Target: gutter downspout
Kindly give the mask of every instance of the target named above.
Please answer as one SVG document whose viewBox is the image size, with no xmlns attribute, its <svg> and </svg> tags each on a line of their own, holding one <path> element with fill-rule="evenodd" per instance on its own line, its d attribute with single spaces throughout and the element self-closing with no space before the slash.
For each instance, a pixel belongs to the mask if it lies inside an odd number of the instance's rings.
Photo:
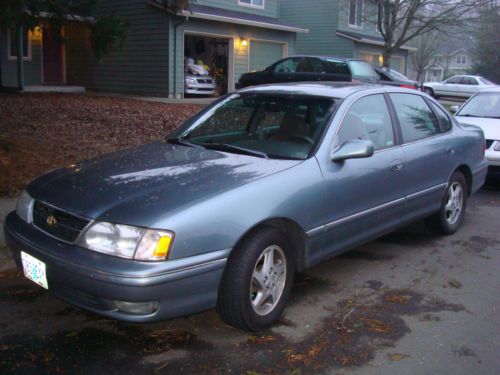
<svg viewBox="0 0 500 375">
<path fill-rule="evenodd" d="M 17 51 L 17 69 L 18 87 L 18 91 L 23 93 L 24 89 L 24 69 L 23 64 L 24 60 L 23 41 L 24 37 L 23 29 L 22 25 L 19 25 L 18 30 L 18 38 L 17 42 L 18 46 Z"/>
</svg>

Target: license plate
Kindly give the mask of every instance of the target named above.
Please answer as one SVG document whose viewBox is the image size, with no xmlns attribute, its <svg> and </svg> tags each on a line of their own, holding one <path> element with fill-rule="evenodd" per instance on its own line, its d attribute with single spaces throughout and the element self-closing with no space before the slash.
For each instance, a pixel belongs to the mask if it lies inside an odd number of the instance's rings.
<svg viewBox="0 0 500 375">
<path fill-rule="evenodd" d="M 46 267 L 45 263 L 26 253 L 21 251 L 21 257 L 23 268 L 24 275 L 29 279 L 46 289 L 48 289 L 48 284 L 46 276 Z"/>
</svg>

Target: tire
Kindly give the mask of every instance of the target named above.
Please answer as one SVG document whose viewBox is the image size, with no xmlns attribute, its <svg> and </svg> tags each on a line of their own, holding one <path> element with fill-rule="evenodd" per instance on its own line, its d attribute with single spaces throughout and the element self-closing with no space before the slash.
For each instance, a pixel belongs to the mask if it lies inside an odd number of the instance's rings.
<svg viewBox="0 0 500 375">
<path fill-rule="evenodd" d="M 456 232 L 461 225 L 465 214 L 467 204 L 468 190 L 468 186 L 465 178 L 462 173 L 457 171 L 452 176 L 448 184 L 447 190 L 442 201 L 440 210 L 435 214 L 426 219 L 427 227 L 432 231 L 438 234 L 445 235 L 450 235 Z"/>
<path fill-rule="evenodd" d="M 295 271 L 295 260 L 287 237 L 280 231 L 272 227 L 263 227 L 247 235 L 233 251 L 227 263 L 219 289 L 217 308 L 217 312 L 226 323 L 237 328 L 254 332 L 262 330 L 277 321 L 284 309 L 290 294 Z M 271 268 L 263 266 L 266 259 L 273 265 L 273 272 L 265 272 Z M 274 263 L 270 262 L 269 253 L 273 253 Z M 274 291 L 275 297 L 266 294 L 270 291 Z"/>
<path fill-rule="evenodd" d="M 424 87 L 424 92 L 428 95 L 435 98 L 436 97 L 434 93 L 433 89 L 426 87 Z"/>
</svg>

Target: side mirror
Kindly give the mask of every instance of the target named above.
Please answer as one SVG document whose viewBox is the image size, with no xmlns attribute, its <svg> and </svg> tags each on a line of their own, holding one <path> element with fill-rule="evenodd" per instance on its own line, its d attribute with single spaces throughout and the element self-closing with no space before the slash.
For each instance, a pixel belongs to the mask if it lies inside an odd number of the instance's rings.
<svg viewBox="0 0 500 375">
<path fill-rule="evenodd" d="M 456 114 L 454 113 L 458 112 L 459 108 L 459 105 L 453 105 L 451 106 L 450 107 L 450 111 L 452 114 Z"/>
<path fill-rule="evenodd" d="M 349 140 L 341 146 L 332 152 L 331 157 L 331 161 L 343 161 L 349 159 L 362 158 L 366 158 L 371 157 L 374 153 L 374 145 L 372 141 L 368 140 Z"/>
</svg>

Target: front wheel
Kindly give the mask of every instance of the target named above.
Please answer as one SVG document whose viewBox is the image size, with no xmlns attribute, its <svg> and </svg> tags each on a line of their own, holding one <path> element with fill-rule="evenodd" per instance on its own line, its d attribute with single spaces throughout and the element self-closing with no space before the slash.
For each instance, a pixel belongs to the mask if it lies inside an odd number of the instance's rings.
<svg viewBox="0 0 500 375">
<path fill-rule="evenodd" d="M 435 93 L 434 93 L 433 89 L 432 89 L 428 87 L 424 87 L 424 92 L 428 95 L 432 97 L 435 97 Z"/>
<path fill-rule="evenodd" d="M 440 211 L 428 218 L 426 221 L 427 226 L 433 231 L 440 234 L 447 235 L 455 233 L 461 225 L 465 214 L 467 201 L 468 191 L 467 183 L 464 176 L 461 172 L 455 172 L 452 176 L 448 184 L 447 190 L 441 205 Z"/>
<path fill-rule="evenodd" d="M 287 237 L 280 231 L 271 227 L 265 227 L 255 231 L 246 237 L 233 251 L 228 261 L 219 290 L 217 309 L 218 313 L 226 323 L 235 327 L 251 331 L 259 331 L 269 326 L 277 320 L 284 309 L 291 290 L 295 269 L 295 262 Z"/>
</svg>

